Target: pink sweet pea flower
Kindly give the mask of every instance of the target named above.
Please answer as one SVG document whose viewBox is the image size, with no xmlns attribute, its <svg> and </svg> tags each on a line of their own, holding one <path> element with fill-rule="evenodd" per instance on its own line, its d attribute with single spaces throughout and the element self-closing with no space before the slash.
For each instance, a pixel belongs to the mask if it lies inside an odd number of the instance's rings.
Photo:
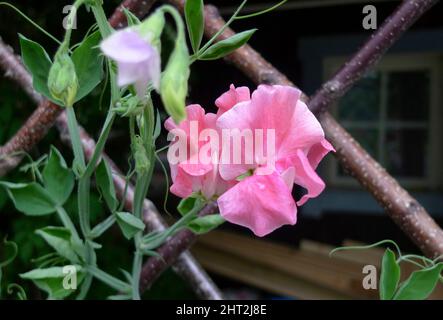
<svg viewBox="0 0 443 320">
<path fill-rule="evenodd" d="M 216 123 L 219 129 L 229 129 L 274 130 L 275 144 L 275 152 L 268 152 L 265 159 L 255 157 L 252 163 L 221 163 L 219 168 L 221 177 L 227 181 L 246 175 L 240 182 L 220 196 L 218 202 L 220 213 L 227 221 L 250 228 L 258 236 L 263 236 L 286 224 L 296 224 L 296 204 L 291 195 L 292 188 L 295 183 L 307 189 L 307 194 L 297 201 L 297 205 L 302 205 L 310 198 L 318 196 L 325 187 L 324 183 L 314 170 L 320 161 L 333 147 L 325 140 L 323 131 L 319 122 L 300 99 L 300 91 L 292 87 L 286 86 L 267 86 L 261 85 L 252 95 L 250 100 L 243 99 L 246 94 L 242 95 L 233 87 L 219 99 L 219 108 L 223 110 Z M 265 139 L 271 138 L 265 134 Z M 237 103 L 232 106 L 233 101 Z M 243 154 L 242 159 L 247 155 Z"/>
<path fill-rule="evenodd" d="M 118 85 L 121 87 L 134 84 L 138 96 L 142 98 L 145 96 L 148 85 L 152 82 L 154 88 L 158 89 L 160 85 L 160 57 L 158 51 L 145 39 L 137 32 L 129 28 L 123 30 L 117 31 L 103 41 L 100 46 L 104 54 L 117 62 L 118 71 L 117 78 Z"/>
<path fill-rule="evenodd" d="M 199 192 L 207 199 L 211 199 L 215 196 L 220 195 L 233 185 L 233 182 L 226 181 L 220 178 L 218 167 L 218 158 L 219 150 L 217 137 L 213 137 L 213 141 L 208 135 L 207 139 L 201 140 L 202 132 L 211 130 L 216 133 L 215 121 L 216 123 L 216 115 L 212 113 L 205 114 L 204 108 L 197 104 L 186 107 L 187 118 L 178 125 L 174 122 L 172 118 L 168 118 L 165 123 L 165 127 L 175 139 L 171 144 L 168 150 L 168 160 L 170 165 L 173 184 L 170 189 L 173 194 L 183 198 L 190 197 L 192 193 Z M 216 142 L 216 145 L 212 145 L 211 142 Z"/>
</svg>

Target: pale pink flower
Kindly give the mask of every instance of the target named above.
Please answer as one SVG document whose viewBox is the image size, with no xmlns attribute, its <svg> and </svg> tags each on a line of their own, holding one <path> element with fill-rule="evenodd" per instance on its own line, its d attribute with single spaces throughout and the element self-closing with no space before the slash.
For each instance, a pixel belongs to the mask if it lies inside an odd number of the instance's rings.
<svg viewBox="0 0 443 320">
<path fill-rule="evenodd" d="M 255 158 L 253 163 L 228 164 L 222 163 L 219 168 L 221 177 L 228 181 L 235 179 L 246 174 L 240 182 L 219 197 L 218 202 L 221 214 L 227 221 L 250 228 L 256 235 L 263 236 L 286 224 L 292 225 L 296 223 L 297 205 L 302 205 L 310 198 L 318 196 L 323 190 L 325 186 L 320 177 L 316 174 L 315 169 L 322 158 L 334 148 L 324 139 L 324 133 L 319 122 L 300 99 L 300 91 L 292 87 L 286 86 L 269 86 L 261 85 L 252 95 L 251 100 L 244 99 L 245 93 L 241 94 L 233 87 L 219 99 L 219 107 L 222 111 L 217 123 L 218 129 L 228 129 L 275 130 L 275 152 L 265 155 L 273 159 L 261 159 Z M 294 184 L 302 186 L 308 191 L 296 203 L 291 195 L 292 188 Z M 231 102 L 237 102 L 233 107 Z"/>
<path fill-rule="evenodd" d="M 121 87 L 133 84 L 139 97 L 143 98 L 145 96 L 149 83 L 153 84 L 154 88 L 158 89 L 160 85 L 160 56 L 157 50 L 145 39 L 137 32 L 129 28 L 123 30 L 117 31 L 101 42 L 100 47 L 104 54 L 110 58 L 116 61 L 118 70 L 117 77 L 118 85 Z"/>
<path fill-rule="evenodd" d="M 207 159 L 212 160 L 212 156 L 218 156 L 220 150 L 213 150 L 210 139 L 209 138 L 204 141 L 198 140 L 202 132 L 206 129 L 216 130 L 215 124 L 216 120 L 216 115 L 212 113 L 205 114 L 205 110 L 199 105 L 194 104 L 186 107 L 187 118 L 178 125 L 174 122 L 172 118 L 168 118 L 165 123 L 165 128 L 172 133 L 177 135 L 176 140 L 171 143 L 168 152 L 168 158 L 170 165 L 173 183 L 170 190 L 174 194 L 180 197 L 185 198 L 190 196 L 196 192 L 201 192 L 206 199 L 210 199 L 221 194 L 227 190 L 233 183 L 221 179 L 218 169 L 218 158 L 214 161 L 208 161 Z M 183 143 L 183 139 L 179 139 L 179 135 L 183 135 L 186 140 L 186 158 L 177 163 L 171 160 L 175 155 L 171 154 L 179 150 L 173 147 Z M 192 133 L 192 126 L 197 127 L 197 131 Z"/>
</svg>

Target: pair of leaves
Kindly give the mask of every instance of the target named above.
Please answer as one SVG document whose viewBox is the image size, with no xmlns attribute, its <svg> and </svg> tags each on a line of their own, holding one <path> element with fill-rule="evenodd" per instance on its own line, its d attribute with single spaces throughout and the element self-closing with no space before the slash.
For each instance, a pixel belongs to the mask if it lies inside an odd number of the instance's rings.
<svg viewBox="0 0 443 320">
<path fill-rule="evenodd" d="M 19 275 L 24 279 L 32 280 L 35 284 L 38 287 L 42 290 L 47 291 L 49 299 L 61 299 L 66 297 L 75 291 L 65 287 L 65 281 L 66 277 L 70 276 L 70 272 L 63 267 L 51 267 L 42 269 L 40 268 L 32 270 L 26 273 Z M 84 272 L 79 265 L 75 265 L 76 274 L 75 276 L 76 284 L 78 287 L 84 278 Z"/>
<path fill-rule="evenodd" d="M 413 272 L 407 280 L 406 280 L 398 287 L 400 276 L 400 267 L 393 252 L 389 249 L 387 249 L 384 254 L 382 261 L 382 270 L 380 278 L 380 298 L 383 300 L 424 300 L 432 293 L 439 279 L 441 271 L 443 270 L 443 264 L 439 263 L 433 266 Z"/>
<path fill-rule="evenodd" d="M 70 230 L 62 227 L 57 227 L 50 226 L 37 230 L 36 233 L 40 236 L 61 256 L 65 258 L 69 261 L 73 263 L 79 263 L 80 261 L 78 253 L 79 249 L 77 249 L 73 242 L 72 237 Z"/>
<path fill-rule="evenodd" d="M 215 60 L 223 57 L 231 53 L 245 44 L 256 30 L 256 29 L 248 30 L 237 34 L 229 38 L 219 41 L 207 49 L 203 52 L 199 53 L 199 51 L 204 31 L 204 5 L 203 0 L 188 0 L 185 4 L 185 18 L 191 45 L 195 54 L 196 54 L 199 60 Z"/>
<path fill-rule="evenodd" d="M 71 57 L 74 64 L 79 83 L 79 88 L 75 100 L 78 101 L 83 98 L 93 90 L 100 82 L 103 76 L 103 71 L 102 64 L 103 58 L 100 54 L 98 46 L 101 39 L 100 31 L 87 36 L 83 41 L 73 52 Z M 55 103 L 60 103 L 51 96 L 47 84 L 48 75 L 52 64 L 50 57 L 42 46 L 36 42 L 28 39 L 22 35 L 19 35 L 22 56 L 25 66 L 32 75 L 33 81 L 33 86 L 36 91 Z"/>
<path fill-rule="evenodd" d="M 52 147 L 47 163 L 42 174 L 44 186 L 34 182 L 28 184 L 18 183 L 0 182 L 0 186 L 5 187 L 17 210 L 22 212 L 27 215 L 32 216 L 40 216 L 50 214 L 56 210 L 56 207 L 64 204 L 70 195 L 74 187 L 75 180 L 72 171 L 68 168 L 64 159 L 60 153 L 56 148 Z"/>
</svg>

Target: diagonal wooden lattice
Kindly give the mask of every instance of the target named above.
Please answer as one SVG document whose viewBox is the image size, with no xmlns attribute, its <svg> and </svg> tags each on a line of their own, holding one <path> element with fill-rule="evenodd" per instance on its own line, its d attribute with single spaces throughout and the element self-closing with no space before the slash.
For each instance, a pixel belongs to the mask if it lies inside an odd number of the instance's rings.
<svg viewBox="0 0 443 320">
<path fill-rule="evenodd" d="M 335 76 L 324 84 L 311 99 L 304 97 L 310 108 L 318 117 L 328 138 L 336 148 L 339 161 L 376 199 L 385 209 L 388 214 L 422 251 L 431 258 L 443 255 L 443 232 L 422 206 L 401 187 L 333 118 L 325 109 L 346 92 L 369 69 L 374 66 L 383 55 L 408 28 L 425 12 L 439 0 L 405 0 L 352 58 L 343 66 Z M 39 106 L 34 113 L 12 139 L 0 149 L 0 176 L 15 167 L 20 160 L 19 151 L 28 151 L 42 138 L 53 124 L 61 111 L 59 107 L 43 99 L 32 89 L 30 77 L 14 54 L 4 43 L 0 42 L 0 64 L 6 71 L 7 76 L 18 82 Z M 236 66 L 256 83 L 294 85 L 281 73 L 249 46 L 245 45 L 224 59 Z M 180 255 L 193 244 L 197 237 L 190 232 L 182 230 L 157 250 L 162 258 L 149 258 L 143 268 L 141 280 L 141 290 L 147 289 L 163 270 L 175 262 Z M 140 16 L 144 16 L 155 1 L 139 0 L 125 0 L 109 21 L 116 27 L 124 26 L 124 16 L 121 11 L 122 5 Z M 191 283 L 202 292 L 201 297 L 214 298 L 220 297 L 207 276 L 198 277 L 202 271 L 194 272 L 187 265 L 185 274 L 187 278 L 199 279 Z M 214 6 L 205 5 L 205 34 L 209 37 L 213 36 L 225 23 Z M 93 141 L 85 133 L 82 141 L 86 150 L 94 147 Z M 183 12 L 184 0 L 167 1 Z M 202 210 L 202 215 L 216 211 L 216 204 L 211 204 Z M 59 127 L 63 133 L 67 124 L 62 116 L 57 121 Z M 230 37 L 235 33 L 229 27 L 218 39 Z M 147 210 L 147 220 L 158 216 L 155 210 Z M 118 182 L 115 174 L 114 181 L 118 187 Z M 130 207 L 132 199 L 126 199 Z M 202 290 L 209 286 L 211 290 Z"/>
</svg>

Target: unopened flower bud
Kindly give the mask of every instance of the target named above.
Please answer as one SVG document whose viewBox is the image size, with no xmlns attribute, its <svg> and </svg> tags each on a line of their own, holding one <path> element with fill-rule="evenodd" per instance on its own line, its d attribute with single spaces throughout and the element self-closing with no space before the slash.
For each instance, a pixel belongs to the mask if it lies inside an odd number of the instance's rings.
<svg viewBox="0 0 443 320">
<path fill-rule="evenodd" d="M 189 70 L 190 60 L 184 36 L 179 34 L 176 40 L 175 47 L 170 57 L 167 65 L 161 79 L 161 98 L 167 112 L 177 124 L 186 118 L 185 105 L 185 99 L 187 95 L 188 87 Z"/>
<path fill-rule="evenodd" d="M 47 84 L 52 97 L 62 102 L 64 106 L 73 106 L 77 92 L 79 86 L 74 64 L 67 51 L 67 50 L 61 47 L 54 57 L 54 61 L 49 71 Z"/>
<path fill-rule="evenodd" d="M 153 46 L 160 52 L 161 46 L 161 36 L 165 23 L 164 12 L 161 10 L 157 10 L 147 18 L 139 25 L 136 28 L 140 35 Z"/>
</svg>

